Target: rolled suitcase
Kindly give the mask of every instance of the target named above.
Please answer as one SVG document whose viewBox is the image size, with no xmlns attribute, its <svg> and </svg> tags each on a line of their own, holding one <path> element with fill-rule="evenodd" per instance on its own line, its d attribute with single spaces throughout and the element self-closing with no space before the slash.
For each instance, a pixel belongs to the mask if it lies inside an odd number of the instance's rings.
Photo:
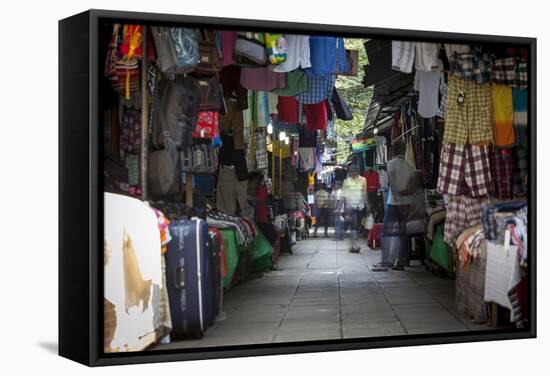
<svg viewBox="0 0 550 376">
<path fill-rule="evenodd" d="M 171 334 L 172 338 L 192 337 L 197 338 L 202 336 L 212 319 L 214 310 L 213 303 L 213 291 L 211 271 L 212 263 L 209 245 L 208 227 L 204 220 L 194 218 L 189 220 L 180 220 L 172 221 L 169 228 L 172 239 L 168 244 L 168 251 L 166 255 L 166 277 L 170 308 L 173 327 Z"/>
</svg>

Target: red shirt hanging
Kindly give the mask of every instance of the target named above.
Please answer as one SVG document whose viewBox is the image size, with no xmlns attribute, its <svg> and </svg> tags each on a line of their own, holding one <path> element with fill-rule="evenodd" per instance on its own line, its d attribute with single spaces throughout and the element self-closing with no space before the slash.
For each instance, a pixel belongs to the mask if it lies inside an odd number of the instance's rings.
<svg viewBox="0 0 550 376">
<path fill-rule="evenodd" d="M 304 108 L 306 116 L 306 123 L 307 127 L 310 131 L 317 130 L 325 130 L 327 126 L 327 116 L 326 101 L 322 101 L 322 102 L 314 104 L 308 104 L 304 105 Z"/>
</svg>

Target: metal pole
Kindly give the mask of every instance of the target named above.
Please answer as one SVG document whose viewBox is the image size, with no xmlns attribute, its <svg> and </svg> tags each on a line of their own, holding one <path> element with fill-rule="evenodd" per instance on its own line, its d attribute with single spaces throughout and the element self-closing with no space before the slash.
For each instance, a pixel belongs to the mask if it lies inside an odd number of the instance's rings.
<svg viewBox="0 0 550 376">
<path fill-rule="evenodd" d="M 147 26 L 143 25 L 142 28 L 142 59 L 141 82 L 141 140 L 140 173 L 142 200 L 148 200 L 148 139 L 149 133 L 148 128 L 149 118 L 147 74 L 148 70 L 147 49 Z"/>
<path fill-rule="evenodd" d="M 279 139 L 279 194 L 282 198 L 282 149 L 281 142 Z"/>
<path fill-rule="evenodd" d="M 275 195 L 276 193 L 275 171 L 275 146 L 274 141 L 275 133 L 272 133 L 271 138 L 272 149 L 271 156 L 271 176 L 272 194 Z"/>
</svg>

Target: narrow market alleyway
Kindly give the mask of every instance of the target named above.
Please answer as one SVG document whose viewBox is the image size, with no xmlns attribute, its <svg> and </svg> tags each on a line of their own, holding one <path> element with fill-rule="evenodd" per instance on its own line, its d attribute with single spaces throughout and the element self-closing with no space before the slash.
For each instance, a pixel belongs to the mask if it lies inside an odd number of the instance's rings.
<svg viewBox="0 0 550 376">
<path fill-rule="evenodd" d="M 362 249 L 360 254 L 348 253 L 349 240 L 337 241 L 334 236 L 305 239 L 294 246 L 294 255 L 282 254 L 279 263 L 279 270 L 267 272 L 260 278 L 241 283 L 224 296 L 223 309 L 227 315 L 226 320 L 215 323 L 200 340 L 177 341 L 170 344 L 158 345 L 156 349 L 233 345 L 382 336 L 491 329 L 486 325 L 472 324 L 458 313 L 455 306 L 454 280 L 441 278 L 430 273 L 417 261 L 411 261 L 411 266 L 402 271 L 373 272 L 370 267 L 380 260 L 380 250 L 368 250 L 365 239 L 361 241 Z"/>
</svg>

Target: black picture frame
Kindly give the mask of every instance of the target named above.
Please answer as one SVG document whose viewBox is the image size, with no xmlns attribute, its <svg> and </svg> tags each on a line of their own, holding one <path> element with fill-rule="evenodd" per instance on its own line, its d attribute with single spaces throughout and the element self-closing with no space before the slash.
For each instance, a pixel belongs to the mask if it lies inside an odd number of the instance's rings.
<svg viewBox="0 0 550 376">
<path fill-rule="evenodd" d="M 220 358 L 390 347 L 517 339 L 536 337 L 536 272 L 537 268 L 536 237 L 536 158 L 537 40 L 533 38 L 377 28 L 256 20 L 99 10 L 93 9 L 59 21 L 59 355 L 89 366 Z M 530 314 L 528 327 L 523 329 L 431 334 L 302 342 L 228 347 L 104 354 L 102 348 L 102 306 L 99 294 L 103 287 L 102 270 L 103 201 L 101 128 L 98 106 L 98 83 L 102 67 L 99 58 L 98 27 L 104 19 L 115 22 L 176 25 L 180 24 L 244 30 L 279 31 L 313 34 L 326 34 L 351 37 L 424 41 L 493 43 L 529 47 L 529 99 L 528 110 L 529 132 L 529 251 L 530 263 L 529 272 Z"/>
</svg>

